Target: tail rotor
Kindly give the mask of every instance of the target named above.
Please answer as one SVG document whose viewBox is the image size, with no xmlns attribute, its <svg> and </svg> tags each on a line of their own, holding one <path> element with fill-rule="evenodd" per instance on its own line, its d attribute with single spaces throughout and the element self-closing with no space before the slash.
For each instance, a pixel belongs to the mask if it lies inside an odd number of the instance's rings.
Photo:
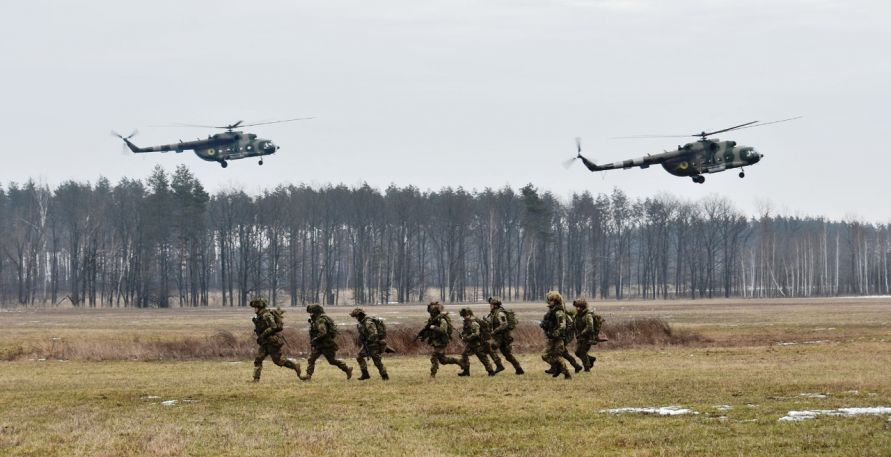
<svg viewBox="0 0 891 457">
<path fill-rule="evenodd" d="M 121 149 L 121 153 L 124 155 L 128 155 L 127 149 L 130 145 L 129 140 L 138 134 L 138 130 L 134 130 L 130 135 L 124 136 L 114 131 L 111 131 L 111 135 L 122 140 L 123 140 L 124 144 L 122 144 Z"/>
<path fill-rule="evenodd" d="M 582 158 L 581 153 L 582 148 L 581 147 L 581 139 L 576 136 L 575 140 L 577 148 L 577 155 L 563 162 L 563 166 L 567 169 L 577 160 Z"/>
</svg>

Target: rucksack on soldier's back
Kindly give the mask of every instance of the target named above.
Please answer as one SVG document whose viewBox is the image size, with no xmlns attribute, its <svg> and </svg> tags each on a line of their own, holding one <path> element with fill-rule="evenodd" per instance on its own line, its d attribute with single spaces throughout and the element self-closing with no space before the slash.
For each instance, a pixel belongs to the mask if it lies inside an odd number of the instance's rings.
<svg viewBox="0 0 891 457">
<path fill-rule="evenodd" d="M 492 329 L 490 324 L 487 319 L 479 318 L 475 318 L 475 321 L 479 324 L 480 328 L 480 332 L 481 340 L 485 341 L 490 339 L 492 334 Z"/>
<path fill-rule="evenodd" d="M 566 321 L 566 325 L 563 336 L 564 343 L 569 344 L 574 338 L 576 333 L 575 320 L 575 308 L 567 312 L 564 307 L 564 313 Z"/>
<path fill-rule="evenodd" d="M 449 340 L 453 339 L 452 338 L 453 330 L 453 326 L 450 317 L 447 313 L 444 313 L 440 314 L 441 318 L 440 319 L 445 321 L 446 323 L 446 333 Z"/>
<path fill-rule="evenodd" d="M 275 322 L 277 329 L 282 330 L 283 328 L 283 316 L 285 311 L 279 307 L 270 310 Z"/>
<path fill-rule="evenodd" d="M 336 325 L 331 318 L 326 315 L 322 315 L 320 319 L 325 323 L 326 329 L 327 334 L 331 335 L 332 338 L 338 336 L 339 332 Z"/>
<path fill-rule="evenodd" d="M 517 326 L 517 320 L 516 315 L 514 311 L 509 309 L 502 309 L 505 313 L 507 320 L 507 330 L 511 331 L 515 330 Z"/>
<path fill-rule="evenodd" d="M 385 339 L 387 335 L 387 331 L 386 326 L 384 322 L 381 318 L 377 317 L 372 317 L 371 319 L 375 326 L 380 340 Z"/>
</svg>

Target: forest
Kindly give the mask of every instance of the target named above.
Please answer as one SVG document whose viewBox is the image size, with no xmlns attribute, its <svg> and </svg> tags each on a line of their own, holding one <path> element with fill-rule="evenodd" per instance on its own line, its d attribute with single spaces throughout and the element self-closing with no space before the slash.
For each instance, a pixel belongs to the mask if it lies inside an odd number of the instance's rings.
<svg viewBox="0 0 891 457">
<path fill-rule="evenodd" d="M 315 303 L 331 305 L 443 302 L 477 302 L 493 295 L 512 301 L 540 301 L 547 290 L 558 289 L 569 297 L 583 296 L 596 299 L 693 299 L 719 297 L 796 297 L 889 294 L 890 224 L 775 214 L 768 208 L 755 215 L 742 214 L 727 197 L 714 196 L 693 202 L 669 194 L 634 200 L 617 187 L 607 194 L 577 193 L 563 199 L 534 187 L 468 190 L 459 187 L 434 190 L 392 186 L 382 190 L 367 185 L 279 186 L 253 196 L 235 188 L 210 194 L 186 166 L 168 172 L 159 166 L 145 179 L 122 179 L 114 184 L 102 177 L 94 183 L 67 181 L 54 188 L 31 181 L 0 186 L 0 301 L 6 306 L 147 307 L 245 306 L 253 295 L 262 295 L 278 305 L 293 306 Z"/>
</svg>

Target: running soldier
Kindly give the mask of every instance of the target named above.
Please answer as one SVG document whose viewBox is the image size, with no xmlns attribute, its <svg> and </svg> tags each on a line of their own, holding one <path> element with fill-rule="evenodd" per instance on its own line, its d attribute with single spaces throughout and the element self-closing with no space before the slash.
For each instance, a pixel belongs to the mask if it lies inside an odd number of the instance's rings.
<svg viewBox="0 0 891 457">
<path fill-rule="evenodd" d="M 350 316 L 355 318 L 358 322 L 357 326 L 360 350 L 356 360 L 361 371 L 360 381 L 370 379 L 366 358 L 370 358 L 373 362 L 383 380 L 388 380 L 389 378 L 387 371 L 382 361 L 382 354 L 387 350 L 387 344 L 385 340 L 385 334 L 382 333 L 376 318 L 367 315 L 362 308 L 356 308 L 350 312 Z M 381 328 L 384 324 L 380 322 Z"/>
<path fill-rule="evenodd" d="M 576 348 L 575 353 L 581 361 L 585 372 L 589 372 L 597 358 L 587 353 L 593 344 L 596 344 L 599 330 L 595 325 L 595 320 L 593 310 L 589 310 L 587 301 L 583 299 L 578 299 L 573 302 L 573 306 L 577 311 L 575 320 L 576 334 Z"/>
<path fill-rule="evenodd" d="M 343 361 L 339 360 L 335 357 L 338 347 L 336 341 L 337 331 L 336 326 L 332 320 L 325 314 L 322 306 L 317 304 L 307 305 L 306 311 L 312 316 L 308 319 L 311 351 L 308 361 L 306 376 L 300 378 L 305 381 L 310 381 L 315 369 L 315 363 L 320 356 L 324 356 L 328 363 L 337 367 L 345 373 L 349 380 L 352 375 L 352 368 L 346 365 Z"/>
<path fill-rule="evenodd" d="M 252 318 L 258 346 L 254 362 L 254 369 L 252 382 L 260 382 L 263 361 L 267 356 L 271 357 L 274 364 L 294 370 L 299 378 L 301 377 L 301 366 L 289 358 L 283 357 L 281 350 L 285 343 L 284 335 L 282 335 L 283 325 L 282 319 L 283 311 L 279 310 L 272 311 L 268 309 L 266 300 L 262 298 L 253 298 L 248 305 L 255 309 L 256 316 Z"/>
<path fill-rule="evenodd" d="M 445 348 L 450 342 L 453 329 L 450 318 L 443 310 L 443 306 L 438 302 L 431 302 L 427 308 L 430 317 L 423 328 L 419 333 L 416 338 L 424 341 L 432 347 L 430 377 L 435 378 L 439 365 L 454 364 L 459 365 L 463 370 L 465 366 L 460 360 L 453 357 L 449 357 L 445 355 Z"/>
<path fill-rule="evenodd" d="M 516 324 L 516 319 L 510 319 L 508 313 L 503 307 L 501 300 L 497 298 L 491 297 L 488 300 L 490 307 L 490 311 L 488 318 L 492 331 L 492 335 L 493 341 L 491 355 L 496 364 L 496 371 L 500 371 L 504 368 L 495 350 L 500 351 L 505 360 L 512 364 L 517 375 L 525 374 L 519 362 L 512 353 L 512 344 L 513 340 L 511 333 Z"/>
<path fill-rule="evenodd" d="M 548 309 L 540 324 L 545 333 L 546 339 L 546 348 L 542 355 L 542 359 L 550 365 L 553 369 L 546 371 L 556 377 L 562 373 L 565 379 L 571 379 L 571 375 L 568 370 L 563 360 L 562 355 L 565 350 L 565 345 L 564 336 L 567 330 L 566 314 L 564 310 L 564 304 L 562 296 L 556 291 L 547 292 L 546 298 Z"/>
<path fill-rule="evenodd" d="M 463 365 L 463 371 L 458 374 L 458 376 L 470 376 L 469 363 L 469 357 L 471 354 L 476 355 L 486 370 L 489 376 L 494 376 L 498 372 L 494 371 L 488 357 L 488 351 L 484 348 L 490 345 L 488 331 L 484 331 L 482 324 L 488 327 L 488 323 L 482 323 L 474 317 L 473 311 L 468 308 L 461 308 L 460 314 L 464 321 L 462 331 L 460 335 L 465 347 L 461 357 L 461 361 Z"/>
</svg>

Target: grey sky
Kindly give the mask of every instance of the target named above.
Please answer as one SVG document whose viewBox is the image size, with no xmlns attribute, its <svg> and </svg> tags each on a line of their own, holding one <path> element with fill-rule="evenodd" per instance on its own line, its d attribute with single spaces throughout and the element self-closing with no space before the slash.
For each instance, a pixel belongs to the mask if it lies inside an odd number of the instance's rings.
<svg viewBox="0 0 891 457">
<path fill-rule="evenodd" d="M 281 183 L 413 184 L 425 189 L 450 185 L 471 188 L 536 185 L 564 197 L 573 191 L 608 192 L 616 186 L 637 197 L 667 192 L 694 200 L 709 194 L 726 195 L 750 214 L 764 201 L 782 212 L 891 221 L 887 111 L 891 103 L 891 3 L 880 1 L 381 1 L 83 1 L 14 0 L 2 2 L 0 116 L 6 143 L 0 174 L 2 184 L 34 177 L 53 185 L 67 179 L 145 177 L 156 163 L 170 169 L 185 162 L 211 191 L 236 186 L 252 192 Z M 613 136 L 656 133 L 684 134 L 757 120 L 766 121 L 803 114 L 802 120 L 718 136 L 756 147 L 766 158 L 739 180 L 734 171 L 708 176 L 704 186 L 668 174 L 660 168 L 591 174 L 579 164 L 567 171 L 560 164 L 574 153 L 573 137 L 582 136 L 587 155 L 608 163 L 678 146 L 676 139 L 608 140 Z M 253 159 L 237 161 L 224 170 L 191 154 L 124 155 L 108 131 L 141 130 L 134 143 L 145 146 L 207 136 L 208 130 L 148 127 L 173 122 L 215 124 L 317 115 L 314 120 L 249 129 L 283 147 L 260 168 Z"/>
</svg>

